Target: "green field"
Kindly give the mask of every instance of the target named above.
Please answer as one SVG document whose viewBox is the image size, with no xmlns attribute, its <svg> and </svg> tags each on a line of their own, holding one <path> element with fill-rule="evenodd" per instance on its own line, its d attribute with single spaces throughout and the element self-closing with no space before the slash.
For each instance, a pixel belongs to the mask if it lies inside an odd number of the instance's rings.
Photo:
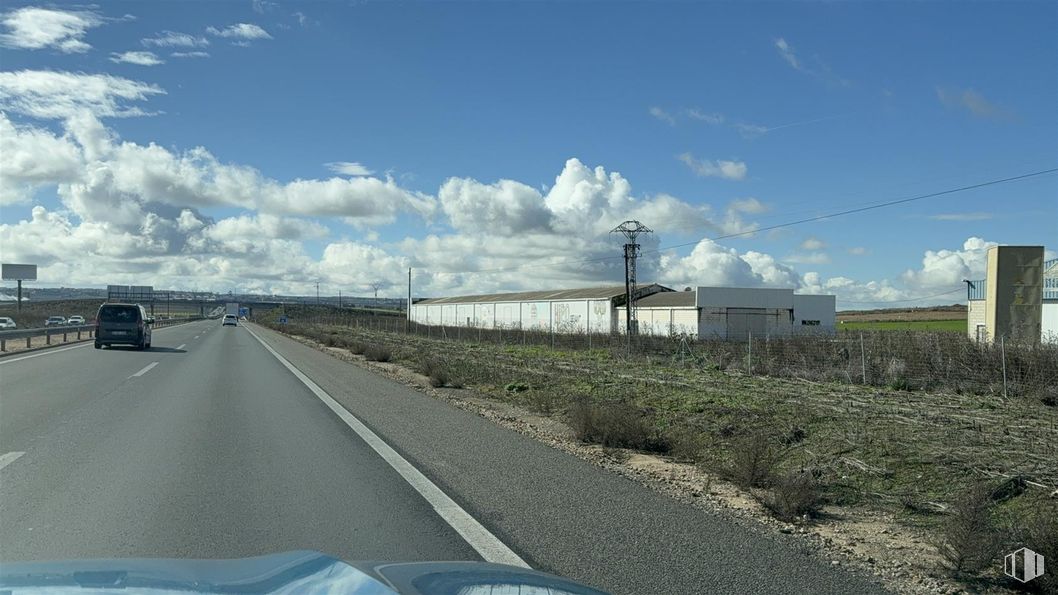
<svg viewBox="0 0 1058 595">
<path fill-rule="evenodd" d="M 904 331 L 925 331 L 956 332 L 965 333 L 967 329 L 967 323 L 965 319 L 957 320 L 930 320 L 908 321 L 851 321 L 839 322 L 838 327 L 843 331 L 889 330 Z"/>
</svg>

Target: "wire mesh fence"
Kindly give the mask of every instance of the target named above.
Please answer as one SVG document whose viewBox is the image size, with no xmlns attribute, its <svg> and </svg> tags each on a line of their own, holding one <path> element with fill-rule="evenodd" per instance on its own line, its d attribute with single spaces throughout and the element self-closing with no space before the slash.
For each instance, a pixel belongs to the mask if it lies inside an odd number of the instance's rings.
<svg viewBox="0 0 1058 595">
<path fill-rule="evenodd" d="M 285 330 L 305 329 L 320 332 L 334 327 L 365 335 L 373 342 L 400 344 L 398 337 L 405 336 L 447 343 L 470 343 L 543 348 L 557 350 L 600 350 L 621 358 L 646 358 L 672 365 L 701 367 L 730 373 L 876 386 L 905 390 L 931 390 L 1010 397 L 1023 396 L 1058 397 L 1058 345 L 998 342 L 980 344 L 958 333 L 921 331 L 866 331 L 833 335 L 749 336 L 742 340 L 696 339 L 685 336 L 632 336 L 604 333 L 577 333 L 534 329 L 423 325 L 395 316 L 351 316 L 341 313 L 319 313 L 300 317 Z"/>
</svg>

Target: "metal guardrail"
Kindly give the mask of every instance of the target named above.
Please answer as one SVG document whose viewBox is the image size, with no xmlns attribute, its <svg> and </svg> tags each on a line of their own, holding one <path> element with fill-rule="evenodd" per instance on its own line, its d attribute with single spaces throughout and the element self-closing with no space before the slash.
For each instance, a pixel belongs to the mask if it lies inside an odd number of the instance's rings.
<svg viewBox="0 0 1058 595">
<path fill-rule="evenodd" d="M 0 331 L 0 352 L 6 352 L 8 341 L 25 339 L 26 348 L 30 348 L 33 337 L 46 337 L 45 345 L 51 345 L 54 338 L 61 336 L 61 343 L 69 342 L 71 334 L 77 340 L 94 337 L 96 328 L 94 324 L 71 326 L 67 325 Z M 163 328 L 187 322 L 200 320 L 204 318 L 196 316 L 183 318 L 157 319 L 151 325 L 152 329 Z"/>
</svg>

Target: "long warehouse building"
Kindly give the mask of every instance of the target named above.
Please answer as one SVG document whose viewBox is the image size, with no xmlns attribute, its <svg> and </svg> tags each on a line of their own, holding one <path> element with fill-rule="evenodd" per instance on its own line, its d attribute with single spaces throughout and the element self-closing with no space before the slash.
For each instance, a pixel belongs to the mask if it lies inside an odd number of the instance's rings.
<svg viewBox="0 0 1058 595">
<path fill-rule="evenodd" d="M 831 295 L 798 295 L 792 289 L 699 287 L 681 292 L 656 284 L 639 287 L 637 294 L 637 321 L 641 334 L 662 335 L 683 335 L 695 338 L 744 339 L 748 336 L 784 335 L 806 333 L 834 334 L 835 328 L 835 297 Z M 507 293 L 424 299 L 413 303 L 409 316 L 411 320 L 420 324 L 482 328 L 524 329 L 565 333 L 625 333 L 625 291 L 623 285 L 591 288 Z"/>
</svg>

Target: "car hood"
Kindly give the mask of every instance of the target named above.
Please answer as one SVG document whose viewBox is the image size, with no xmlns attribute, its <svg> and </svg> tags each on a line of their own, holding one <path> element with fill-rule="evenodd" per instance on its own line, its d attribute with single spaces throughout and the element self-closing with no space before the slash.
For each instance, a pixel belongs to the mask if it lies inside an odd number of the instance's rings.
<svg viewBox="0 0 1058 595">
<path fill-rule="evenodd" d="M 511 566 L 474 562 L 345 562 L 313 551 L 296 551 L 249 558 L 221 560 L 150 559 L 86 560 L 0 564 L 0 588 L 13 593 L 120 592 L 173 593 L 349 593 L 359 595 L 390 595 L 395 593 L 417 595 L 465 594 L 494 592 L 599 595 L 603 592 L 548 574 Z"/>
</svg>

